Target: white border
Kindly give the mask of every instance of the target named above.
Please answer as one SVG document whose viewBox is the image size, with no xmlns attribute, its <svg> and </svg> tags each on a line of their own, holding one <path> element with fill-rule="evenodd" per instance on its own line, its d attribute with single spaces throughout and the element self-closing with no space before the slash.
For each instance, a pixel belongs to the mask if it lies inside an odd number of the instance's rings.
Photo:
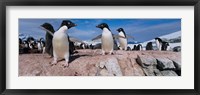
<svg viewBox="0 0 200 95">
<path fill-rule="evenodd" d="M 57 7 L 55 6 L 51 6 L 47 7 L 43 6 L 36 7 L 32 6 L 6 6 L 6 42 L 7 40 L 6 47 L 7 48 L 6 55 L 6 81 L 7 79 L 6 86 L 7 89 L 194 89 L 194 6 L 133 6 L 108 6 L 104 7 L 96 6 L 61 6 Z M 67 77 L 69 76 L 63 77 L 18 77 L 18 18 L 182 18 L 182 77 L 135 77 L 137 76 L 129 77 Z"/>
</svg>

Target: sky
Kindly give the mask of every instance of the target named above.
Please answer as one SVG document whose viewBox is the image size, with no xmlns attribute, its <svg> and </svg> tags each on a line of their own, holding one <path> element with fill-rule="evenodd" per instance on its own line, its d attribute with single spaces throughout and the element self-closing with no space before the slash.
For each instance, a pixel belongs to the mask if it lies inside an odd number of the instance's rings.
<svg viewBox="0 0 200 95">
<path fill-rule="evenodd" d="M 68 33 L 68 35 L 79 39 L 84 41 L 85 40 L 90 40 L 95 37 L 101 34 L 102 34 L 102 30 L 98 28 L 96 28 L 97 25 L 101 23 L 107 23 L 113 34 L 118 34 L 118 32 L 116 30 L 119 28 L 123 28 L 127 35 L 134 37 L 134 39 L 128 39 L 129 42 L 135 41 L 142 42 L 150 40 L 163 35 L 169 34 L 174 32 L 181 31 L 181 19 L 68 19 L 75 23 L 78 26 L 69 29 L 66 33 Z M 20 18 L 19 21 L 19 33 L 34 37 L 34 38 L 38 39 L 42 37 L 45 38 L 45 31 L 39 28 L 39 26 L 46 22 L 50 23 L 54 27 L 55 31 L 58 30 L 62 21 L 62 20 L 66 20 L 65 18 L 61 19 L 24 19 Z"/>
</svg>

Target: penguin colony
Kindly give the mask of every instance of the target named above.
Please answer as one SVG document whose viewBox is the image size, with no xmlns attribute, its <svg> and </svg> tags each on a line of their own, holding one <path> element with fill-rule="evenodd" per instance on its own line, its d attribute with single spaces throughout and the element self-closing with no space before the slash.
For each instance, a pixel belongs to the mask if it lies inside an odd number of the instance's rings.
<svg viewBox="0 0 200 95">
<path fill-rule="evenodd" d="M 65 67 L 69 66 L 69 62 L 70 56 L 77 52 L 76 49 L 101 49 L 102 51 L 102 55 L 111 54 L 109 55 L 114 54 L 113 52 L 114 50 L 118 50 L 135 51 L 133 50 L 139 51 L 143 50 L 142 44 L 134 45 L 132 49 L 128 45 L 127 41 L 128 37 L 125 32 L 123 28 L 119 28 L 115 30 L 118 32 L 118 35 L 113 35 L 107 23 L 102 23 L 96 26 L 96 28 L 102 29 L 102 33 L 93 39 L 92 38 L 92 42 L 94 40 L 101 39 L 101 43 L 95 45 L 91 44 L 90 45 L 78 40 L 72 40 L 69 35 L 68 37 L 67 31 L 71 28 L 75 27 L 77 25 L 69 20 L 63 20 L 58 30 L 56 32 L 53 27 L 50 23 L 45 23 L 41 25 L 41 27 L 46 33 L 45 39 L 41 38 L 37 40 L 32 37 L 28 37 L 27 39 L 23 40 L 19 38 L 19 54 L 28 53 L 46 53 L 52 57 L 53 57 L 53 61 L 51 63 L 52 65 L 57 64 L 58 59 L 65 59 L 65 63 L 62 65 Z M 155 42 L 156 44 L 157 50 L 162 51 L 160 50 L 165 51 L 169 49 L 169 43 L 164 41 L 163 40 L 159 38 L 155 38 Z M 153 42 L 148 42 L 146 46 L 146 50 L 156 50 L 154 49 L 153 48 Z M 79 45 L 75 45 L 75 41 L 80 43 Z M 116 40 L 120 41 L 119 42 L 119 47 L 117 44 Z"/>
</svg>

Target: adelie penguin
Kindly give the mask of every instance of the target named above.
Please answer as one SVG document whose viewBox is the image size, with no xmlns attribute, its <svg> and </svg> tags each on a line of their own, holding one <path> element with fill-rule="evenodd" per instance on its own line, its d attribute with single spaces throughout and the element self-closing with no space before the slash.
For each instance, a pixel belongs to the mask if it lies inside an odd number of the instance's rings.
<svg viewBox="0 0 200 95">
<path fill-rule="evenodd" d="M 139 43 L 136 48 L 136 50 L 140 51 L 143 50 L 142 47 L 141 43 L 140 45 Z"/>
<path fill-rule="evenodd" d="M 55 31 L 52 25 L 48 23 L 44 23 L 44 24 L 40 26 L 42 27 L 39 27 L 46 31 L 46 37 L 45 52 L 46 52 L 51 56 L 53 57 L 53 47 L 52 42 L 53 36 L 55 32 Z M 78 42 L 82 43 L 83 42 L 79 40 L 68 36 L 69 44 L 70 49 L 69 47 L 70 55 L 74 54 L 75 49 L 74 42 Z"/>
<path fill-rule="evenodd" d="M 161 50 L 165 51 L 169 50 L 170 47 L 168 42 L 163 41 L 162 44 Z"/>
<path fill-rule="evenodd" d="M 69 29 L 76 26 L 76 24 L 75 24 L 69 20 L 63 20 L 59 29 L 59 30 L 54 33 L 53 38 L 53 42 L 52 40 L 53 46 L 53 53 L 54 59 L 52 63 L 52 64 L 56 64 L 58 59 L 59 58 L 63 58 L 65 59 L 65 63 L 63 65 L 64 67 L 68 67 L 68 63 L 70 54 L 69 49 L 69 38 L 66 32 Z"/>
<path fill-rule="evenodd" d="M 43 53 L 44 55 L 45 47 L 45 42 L 43 38 L 41 38 L 37 41 L 37 45 L 38 51 L 39 53 Z"/>
<path fill-rule="evenodd" d="M 161 39 L 157 37 L 156 39 L 155 37 L 155 42 L 158 50 L 161 51 L 162 44 L 162 40 Z"/>
<path fill-rule="evenodd" d="M 148 42 L 146 46 L 146 50 L 153 50 L 153 43 L 152 42 Z"/>
<path fill-rule="evenodd" d="M 127 50 L 127 38 L 126 33 L 125 33 L 123 28 L 120 28 L 116 30 L 119 32 L 119 36 L 125 37 L 123 38 L 119 38 L 120 50 Z"/>
<path fill-rule="evenodd" d="M 102 51 L 102 55 L 105 55 L 106 53 L 113 54 L 114 45 L 114 41 L 113 36 L 110 30 L 108 25 L 106 23 L 102 23 L 98 25 L 95 27 L 102 29 L 103 30 L 102 33 L 101 37 L 101 41 L 102 45 L 101 43 L 102 47 L 101 45 Z"/>
<path fill-rule="evenodd" d="M 53 56 L 53 48 L 52 43 L 53 35 L 55 31 L 52 25 L 48 23 L 44 23 L 44 24 L 40 26 L 42 27 L 47 30 L 45 30 L 46 32 L 45 38 L 46 42 L 45 47 L 45 52 L 48 53 L 52 58 Z"/>
<path fill-rule="evenodd" d="M 157 37 L 158 38 L 155 38 L 156 45 L 159 51 L 163 50 L 164 51 L 165 51 L 169 49 L 169 43 L 164 41 L 161 40 L 163 39 L 161 39 Z"/>
</svg>

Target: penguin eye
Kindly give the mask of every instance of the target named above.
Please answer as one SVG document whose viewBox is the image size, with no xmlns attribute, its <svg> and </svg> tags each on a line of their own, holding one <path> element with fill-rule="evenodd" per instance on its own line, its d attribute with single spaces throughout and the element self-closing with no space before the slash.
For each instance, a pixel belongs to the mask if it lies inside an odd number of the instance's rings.
<svg viewBox="0 0 200 95">
<path fill-rule="evenodd" d="M 69 21 L 68 24 L 71 24 Z"/>
</svg>

